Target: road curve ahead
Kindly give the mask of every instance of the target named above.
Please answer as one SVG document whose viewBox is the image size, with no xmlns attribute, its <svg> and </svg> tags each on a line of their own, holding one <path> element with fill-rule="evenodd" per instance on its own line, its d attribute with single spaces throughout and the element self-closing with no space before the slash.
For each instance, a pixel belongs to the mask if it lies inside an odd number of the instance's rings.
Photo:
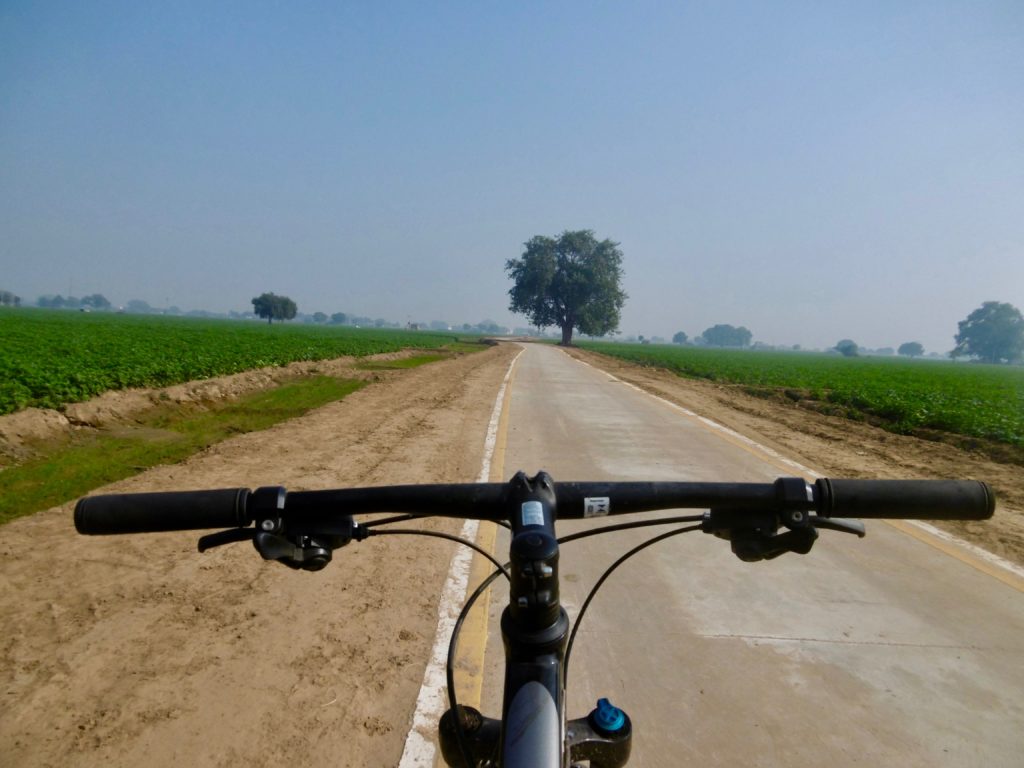
<svg viewBox="0 0 1024 768">
<path fill-rule="evenodd" d="M 634 557 L 611 577 L 589 610 L 574 649 L 569 674 L 569 717 L 581 716 L 603 695 L 630 713 L 635 730 L 632 764 L 645 767 L 694 765 L 813 766 L 1022 766 L 1024 745 L 1024 593 L 882 522 L 870 523 L 867 539 L 825 531 L 809 556 L 787 555 L 768 563 L 746 564 L 731 555 L 727 543 L 698 532 L 667 540 Z M 556 480 L 661 479 L 764 481 L 796 473 L 782 464 L 550 346 L 528 345 L 513 378 L 504 472 L 548 470 Z M 623 552 L 661 529 L 645 533 L 612 534 L 565 545 L 561 555 L 563 599 L 572 617 L 601 572 Z M 501 642 L 490 641 L 484 708 L 493 712 L 499 700 Z M 496 620 L 503 595 L 496 595 L 490 611 Z M 579 524 L 562 522 L 558 532 L 569 533 Z"/>
</svg>

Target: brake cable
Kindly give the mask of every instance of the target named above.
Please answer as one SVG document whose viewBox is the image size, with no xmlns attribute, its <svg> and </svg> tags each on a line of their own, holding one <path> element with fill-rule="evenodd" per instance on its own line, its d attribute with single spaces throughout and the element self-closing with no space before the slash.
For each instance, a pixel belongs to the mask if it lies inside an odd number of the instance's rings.
<svg viewBox="0 0 1024 768">
<path fill-rule="evenodd" d="M 504 566 L 492 555 L 475 543 L 458 536 L 441 532 L 415 529 L 389 529 L 387 530 L 374 530 L 368 531 L 368 536 L 393 535 L 415 535 L 439 538 L 465 545 L 484 557 L 497 567 L 497 574 L 502 574 L 510 581 L 510 575 L 506 566 Z"/>
<path fill-rule="evenodd" d="M 380 526 L 393 524 L 399 522 L 437 517 L 437 515 L 427 514 L 404 514 L 370 521 L 359 524 L 363 527 L 367 529 Z M 502 520 L 489 520 L 494 524 L 507 529 L 511 528 L 510 524 L 506 521 Z"/>
<path fill-rule="evenodd" d="M 480 583 L 466 601 L 454 625 L 449 644 L 446 667 L 446 679 L 449 708 L 454 714 L 456 739 L 466 765 L 473 764 L 458 703 L 454 675 L 455 661 L 460 633 L 465 620 L 476 602 L 501 574 L 505 574 L 508 579 L 507 569 L 512 563 L 505 563 Z M 558 539 L 559 545 L 597 534 L 660 525 L 702 521 L 703 515 L 637 521 L 581 531 Z M 662 539 L 682 533 L 699 530 L 700 526 L 694 526 L 683 529 L 672 531 L 652 539 L 626 554 L 607 570 L 592 590 L 576 619 L 573 631 L 567 646 L 565 661 L 567 663 L 576 629 L 587 606 L 598 589 L 617 566 L 642 549 Z M 567 672 L 567 665 L 562 668 Z M 494 558 L 488 557 L 494 563 Z"/>
<path fill-rule="evenodd" d="M 475 603 L 499 576 L 503 575 L 510 580 L 508 569 L 512 563 L 501 564 L 492 555 L 476 544 L 460 537 L 439 532 L 411 529 L 392 529 L 377 531 L 366 531 L 369 536 L 392 534 L 429 536 L 453 541 L 468 546 L 496 566 L 496 570 L 481 582 L 463 605 L 452 631 L 446 662 L 446 681 L 449 707 L 454 714 L 456 739 L 466 765 L 473 764 L 458 703 L 454 677 L 455 659 L 459 637 L 464 622 Z M 618 567 L 633 556 L 649 546 L 677 535 L 701 530 L 701 525 L 692 525 L 655 536 L 630 550 L 620 557 L 603 573 L 589 593 L 576 617 L 567 645 L 563 665 L 563 684 L 567 685 L 569 660 L 575 637 L 582 619 L 593 598 L 604 583 Z M 559 538 L 558 543 L 563 544 L 600 534 L 653 526 L 704 521 L 703 514 L 677 517 L 635 521 L 585 530 Z M 426 517 L 417 515 L 403 515 L 365 523 L 362 527 L 367 528 Z"/>
<path fill-rule="evenodd" d="M 670 524 L 700 522 L 704 519 L 704 515 L 690 515 L 668 518 L 662 518 L 654 520 L 642 520 L 590 529 L 585 530 L 559 538 L 558 543 L 563 544 L 599 534 L 639 528 Z"/>
</svg>

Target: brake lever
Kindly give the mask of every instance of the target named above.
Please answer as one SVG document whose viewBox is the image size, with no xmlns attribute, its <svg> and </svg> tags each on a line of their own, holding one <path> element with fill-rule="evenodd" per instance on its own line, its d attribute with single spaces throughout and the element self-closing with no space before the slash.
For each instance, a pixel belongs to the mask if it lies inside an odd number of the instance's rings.
<svg viewBox="0 0 1024 768">
<path fill-rule="evenodd" d="M 251 528 L 235 528 L 227 530 L 205 535 L 199 538 L 198 543 L 198 551 L 201 553 L 209 549 L 223 545 L 245 541 L 252 541 L 255 535 L 255 529 Z"/>
<path fill-rule="evenodd" d="M 858 520 L 812 516 L 810 519 L 810 525 L 817 528 L 837 531 L 847 533 L 854 534 L 861 538 L 866 537 L 866 529 L 863 523 Z"/>
<path fill-rule="evenodd" d="M 817 531 L 811 526 L 778 534 L 767 534 L 762 531 L 750 529 L 738 529 L 731 531 L 730 540 L 732 552 L 740 559 L 746 562 L 754 562 L 774 559 L 788 552 L 799 554 L 808 554 L 818 537 Z"/>
<path fill-rule="evenodd" d="M 316 539 L 304 535 L 300 535 L 290 538 L 259 530 L 253 537 L 253 544 L 263 559 L 277 561 L 291 568 L 312 571 L 321 570 L 331 562 L 333 550 L 341 547 L 348 543 L 348 539 L 334 536 L 323 536 Z"/>
</svg>

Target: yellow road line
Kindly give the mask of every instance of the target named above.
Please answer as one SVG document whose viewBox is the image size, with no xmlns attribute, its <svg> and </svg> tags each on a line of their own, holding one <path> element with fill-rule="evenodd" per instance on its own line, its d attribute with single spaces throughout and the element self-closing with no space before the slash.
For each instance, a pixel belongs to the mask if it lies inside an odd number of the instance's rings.
<svg viewBox="0 0 1024 768">
<path fill-rule="evenodd" d="M 937 549 L 967 565 L 992 577 L 1020 592 L 1024 592 L 1024 579 L 1009 571 L 996 565 L 989 563 L 952 543 L 936 537 L 927 531 L 905 521 L 899 520 L 883 520 L 889 525 L 916 539 Z"/>
<path fill-rule="evenodd" d="M 487 589 L 480 597 L 462 627 L 460 649 L 455 675 L 455 680 L 461 703 L 478 708 L 481 704 L 485 654 L 487 646 L 491 590 Z M 503 481 L 512 386 L 515 375 L 515 367 L 513 367 L 504 395 L 489 479 L 493 482 Z M 494 569 L 493 564 L 476 553 L 472 562 L 468 583 L 475 589 Z M 480 527 L 476 543 L 489 553 L 493 554 L 498 526 L 493 523 L 482 522 Z"/>
</svg>

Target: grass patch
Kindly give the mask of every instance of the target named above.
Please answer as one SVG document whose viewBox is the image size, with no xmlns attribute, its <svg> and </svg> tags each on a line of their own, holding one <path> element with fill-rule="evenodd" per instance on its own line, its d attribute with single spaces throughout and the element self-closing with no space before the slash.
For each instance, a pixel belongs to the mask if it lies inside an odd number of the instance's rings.
<svg viewBox="0 0 1024 768">
<path fill-rule="evenodd" d="M 391 360 L 367 360 L 357 364 L 356 368 L 362 370 L 404 370 L 466 354 L 478 353 L 488 348 L 487 344 L 479 340 L 458 339 L 435 350 L 428 350 L 423 354 Z"/>
<path fill-rule="evenodd" d="M 366 382 L 320 376 L 295 381 L 199 412 L 176 406 L 161 406 L 140 419 L 139 426 L 100 432 L 78 438 L 0 473 L 5 490 L 0 499 L 0 524 L 77 498 L 100 486 L 128 477 L 159 464 L 175 463 L 233 435 L 266 429 L 280 422 L 300 416 L 318 407 L 341 399 L 364 386 Z"/>
</svg>

